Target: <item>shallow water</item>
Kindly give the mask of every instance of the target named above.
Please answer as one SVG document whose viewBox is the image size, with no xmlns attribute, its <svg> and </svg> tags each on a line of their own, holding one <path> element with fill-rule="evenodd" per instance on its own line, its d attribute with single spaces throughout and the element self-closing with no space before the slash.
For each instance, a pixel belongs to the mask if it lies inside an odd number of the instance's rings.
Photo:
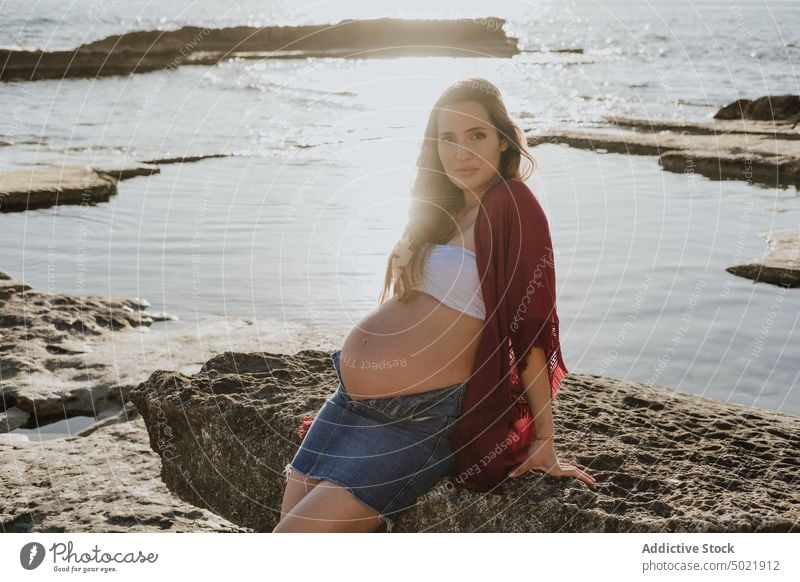
<svg viewBox="0 0 800 582">
<path fill-rule="evenodd" d="M 83 415 L 71 417 L 56 421 L 34 428 L 29 429 L 25 428 L 18 428 L 10 432 L 11 438 L 20 441 L 39 441 L 52 440 L 76 436 L 78 433 L 100 421 L 121 412 L 122 409 L 109 409 L 100 413 L 96 416 L 89 416 Z"/>
</svg>

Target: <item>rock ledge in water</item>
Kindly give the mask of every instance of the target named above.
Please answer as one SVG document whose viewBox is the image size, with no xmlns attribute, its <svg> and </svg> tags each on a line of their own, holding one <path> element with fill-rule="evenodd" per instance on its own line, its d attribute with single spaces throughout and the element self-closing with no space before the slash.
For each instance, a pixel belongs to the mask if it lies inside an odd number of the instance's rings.
<svg viewBox="0 0 800 582">
<path fill-rule="evenodd" d="M 795 288 L 800 287 L 800 229 L 783 229 L 761 234 L 766 240 L 770 247 L 770 252 L 762 258 L 748 263 L 732 266 L 725 270 L 735 275 L 788 288 Z"/>
</svg>

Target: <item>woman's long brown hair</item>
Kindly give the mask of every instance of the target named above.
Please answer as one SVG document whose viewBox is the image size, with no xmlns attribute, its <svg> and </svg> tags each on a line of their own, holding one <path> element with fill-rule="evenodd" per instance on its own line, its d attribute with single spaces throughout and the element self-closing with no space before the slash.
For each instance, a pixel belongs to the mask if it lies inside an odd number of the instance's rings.
<svg viewBox="0 0 800 582">
<path fill-rule="evenodd" d="M 472 101 L 482 104 L 488 112 L 490 120 L 498 132 L 499 137 L 506 140 L 510 146 L 501 154 L 498 170 L 498 181 L 516 178 L 525 181 L 533 172 L 537 163 L 528 151 L 524 131 L 510 118 L 498 88 L 485 78 L 467 78 L 459 81 L 448 87 L 437 100 L 430 112 L 421 149 L 416 162 L 417 172 L 412 191 L 412 198 L 408 222 L 405 228 L 403 237 L 395 246 L 389 257 L 379 303 L 383 303 L 393 291 L 401 302 L 409 301 L 415 283 L 421 276 L 425 261 L 434 245 L 446 243 L 454 234 L 457 228 L 455 218 L 465 205 L 463 191 L 448 178 L 438 153 L 438 126 L 439 112 L 461 102 Z M 523 173 L 520 169 L 523 156 L 530 163 Z M 401 258 L 408 264 L 396 266 Z"/>
</svg>

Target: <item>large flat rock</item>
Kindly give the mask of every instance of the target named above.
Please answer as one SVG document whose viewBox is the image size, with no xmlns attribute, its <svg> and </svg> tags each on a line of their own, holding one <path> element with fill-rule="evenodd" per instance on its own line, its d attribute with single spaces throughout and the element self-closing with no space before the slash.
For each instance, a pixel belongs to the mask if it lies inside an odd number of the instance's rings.
<svg viewBox="0 0 800 582">
<path fill-rule="evenodd" d="M 508 482 L 505 495 L 455 491 L 446 477 L 399 519 L 394 531 L 497 532 L 580 531 L 635 532 L 712 532 L 795 531 L 800 525 L 800 491 L 796 488 L 800 469 L 800 417 L 734 405 L 668 389 L 596 376 L 570 374 L 553 406 L 560 461 L 579 463 L 598 479 L 594 491 L 575 479 L 557 479 L 536 472 Z M 173 371 L 157 371 L 131 392 L 131 399 L 144 418 L 153 450 L 162 457 L 162 477 L 168 487 L 182 499 L 255 531 L 270 531 L 277 524 L 284 485 L 283 469 L 300 445 L 296 430 L 304 414 L 314 414 L 338 384 L 328 351 L 303 350 L 295 354 L 227 352 L 208 360 L 198 374 L 188 375 Z"/>
<path fill-rule="evenodd" d="M 403 56 L 510 57 L 518 52 L 516 38 L 507 37 L 503 29 L 504 19 L 488 17 L 476 19 L 442 20 L 420 20 L 385 18 L 370 20 L 344 20 L 334 24 L 297 26 L 233 27 L 215 29 L 187 26 L 171 31 L 154 30 L 129 32 L 82 45 L 74 50 L 45 52 L 0 49 L 0 81 L 54 79 L 73 77 L 96 77 L 145 72 L 191 64 L 213 64 L 223 59 L 235 57 L 259 59 L 325 57 L 380 58 Z"/>
<path fill-rule="evenodd" d="M 117 193 L 117 181 L 109 175 L 99 173 L 90 168 L 79 166 L 54 167 L 18 170 L 7 172 L 0 172 L 0 212 L 17 211 L 48 207 L 60 204 L 92 205 L 101 202 L 108 201 L 111 196 Z"/>
</svg>

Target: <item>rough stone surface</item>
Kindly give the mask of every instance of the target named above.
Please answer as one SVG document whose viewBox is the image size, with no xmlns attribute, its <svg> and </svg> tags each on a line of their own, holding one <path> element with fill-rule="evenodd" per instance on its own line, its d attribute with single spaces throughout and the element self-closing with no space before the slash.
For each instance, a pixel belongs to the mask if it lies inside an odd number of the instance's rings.
<svg viewBox="0 0 800 582">
<path fill-rule="evenodd" d="M 769 253 L 762 258 L 743 264 L 730 267 L 725 270 L 735 275 L 788 288 L 800 287 L 800 229 L 784 229 L 760 234 L 765 238 L 770 248 Z"/>
<path fill-rule="evenodd" d="M 114 365 L 113 343 L 107 341 L 112 332 L 130 330 L 172 318 L 166 314 L 146 312 L 147 302 L 136 299 L 108 299 L 97 296 L 81 297 L 40 292 L 0 271 L 0 397 L 0 410 L 18 409 L 30 416 L 23 426 L 30 428 L 67 416 L 93 415 L 102 410 L 121 406 L 127 398 L 127 391 L 143 377 L 135 374 L 132 382 L 125 373 L 120 374 Z M 0 422 L 0 432 L 12 431 Z"/>
<path fill-rule="evenodd" d="M 598 481 L 594 491 L 575 479 L 558 479 L 534 472 L 510 481 L 504 496 L 454 490 L 446 477 L 400 518 L 393 531 L 504 531 L 713 532 L 796 531 L 800 522 L 800 491 L 797 486 L 800 463 L 800 418 L 707 399 L 676 391 L 602 377 L 571 374 L 553 405 L 560 461 L 583 465 Z M 131 392 L 131 399 L 144 418 L 152 447 L 162 458 L 162 479 L 181 499 L 210 510 L 237 524 L 259 531 L 270 531 L 276 525 L 285 481 L 283 470 L 299 445 L 298 425 L 304 414 L 314 414 L 338 384 L 328 351 L 304 350 L 292 355 L 273 353 L 225 353 L 210 359 L 193 377 L 174 371 L 157 371 Z"/>
<path fill-rule="evenodd" d="M 159 476 L 161 465 L 159 457 L 149 447 L 147 433 L 141 418 L 135 415 L 127 422 L 109 425 L 89 436 L 38 442 L 0 443 L 0 488 L 4 492 L 0 499 L 0 529 L 3 533 L 22 532 L 199 532 L 245 532 L 250 530 L 231 523 L 217 515 L 182 501 L 168 490 Z"/>
</svg>

